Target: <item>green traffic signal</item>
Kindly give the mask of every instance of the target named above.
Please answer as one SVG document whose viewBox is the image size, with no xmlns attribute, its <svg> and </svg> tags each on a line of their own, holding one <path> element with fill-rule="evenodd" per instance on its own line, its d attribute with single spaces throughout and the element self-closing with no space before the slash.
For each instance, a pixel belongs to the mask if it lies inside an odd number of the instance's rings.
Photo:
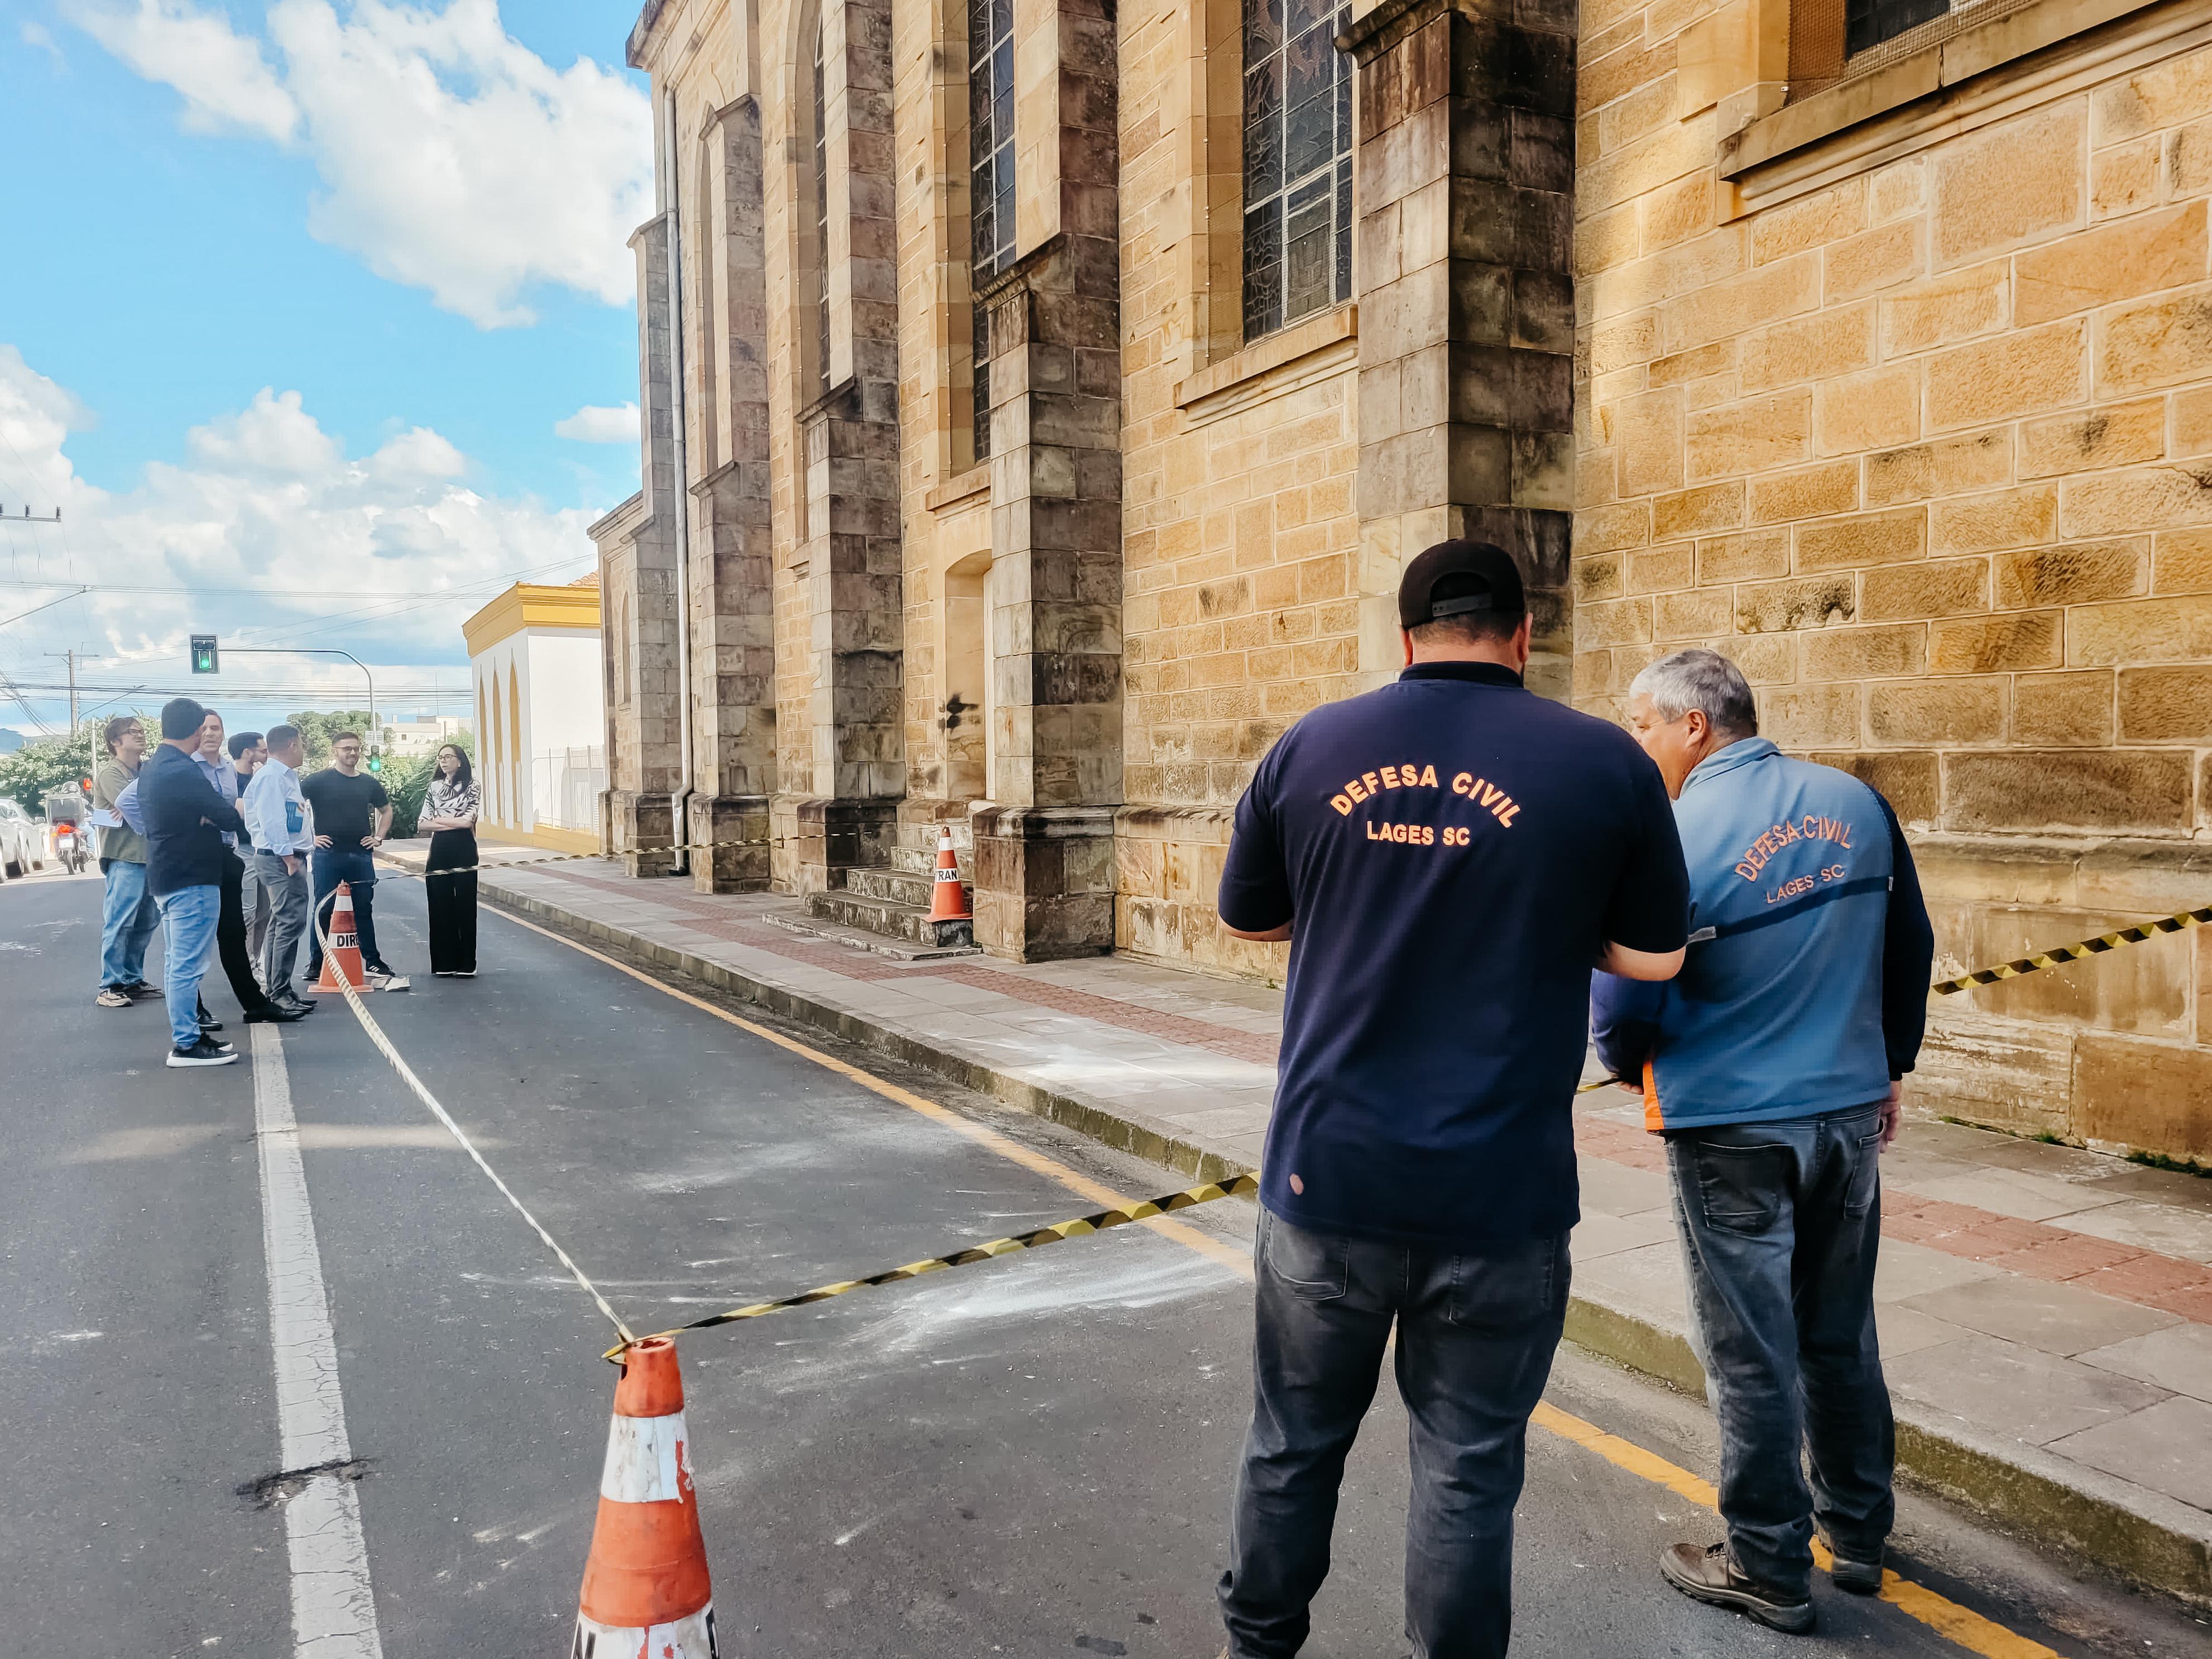
<svg viewBox="0 0 2212 1659">
<path fill-rule="evenodd" d="M 191 667 L 193 674 L 214 674 L 219 672 L 219 653 L 216 636 L 195 635 L 191 637 Z"/>
<path fill-rule="evenodd" d="M 380 774 L 383 769 L 383 762 L 380 755 L 373 754 L 367 762 L 367 769 L 373 774 Z"/>
</svg>

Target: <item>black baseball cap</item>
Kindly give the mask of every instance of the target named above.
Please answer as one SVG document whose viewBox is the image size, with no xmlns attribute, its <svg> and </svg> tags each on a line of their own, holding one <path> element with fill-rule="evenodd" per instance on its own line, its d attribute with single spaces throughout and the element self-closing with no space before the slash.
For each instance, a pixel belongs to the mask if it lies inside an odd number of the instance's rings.
<svg viewBox="0 0 2212 1659">
<path fill-rule="evenodd" d="M 1503 618 L 1516 618 L 1526 609 L 1525 594 L 1520 574 L 1511 556 L 1502 548 L 1486 542 L 1455 538 L 1432 545 L 1415 557 L 1404 571 L 1397 597 L 1401 624 L 1407 629 L 1458 615 L 1487 613 Z"/>
</svg>

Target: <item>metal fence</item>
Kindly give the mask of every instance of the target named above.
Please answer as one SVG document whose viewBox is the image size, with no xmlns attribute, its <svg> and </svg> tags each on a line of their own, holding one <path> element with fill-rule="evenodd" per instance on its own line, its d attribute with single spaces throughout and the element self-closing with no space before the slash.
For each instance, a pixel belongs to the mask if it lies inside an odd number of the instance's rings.
<svg viewBox="0 0 2212 1659">
<path fill-rule="evenodd" d="M 599 817 L 599 798 L 609 785 L 605 748 L 594 745 L 546 750 L 532 757 L 532 801 L 536 824 L 596 832 Z"/>
</svg>

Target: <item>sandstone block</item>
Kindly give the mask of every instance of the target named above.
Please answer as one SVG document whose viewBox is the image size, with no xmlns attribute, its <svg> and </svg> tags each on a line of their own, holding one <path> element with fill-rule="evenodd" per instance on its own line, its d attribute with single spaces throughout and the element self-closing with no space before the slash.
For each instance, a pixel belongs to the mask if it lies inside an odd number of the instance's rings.
<svg viewBox="0 0 2212 1659">
<path fill-rule="evenodd" d="M 1875 685 L 1868 690 L 1867 731 L 1869 742 L 1897 745 L 1970 744 L 1999 741 L 2004 734 L 2007 682 L 2002 677 L 1930 684 Z"/>
<path fill-rule="evenodd" d="M 2090 216 L 2094 222 L 2138 211 L 2158 203 L 2162 143 L 2154 134 L 2135 142 L 2092 154 L 2090 173 Z"/>
<path fill-rule="evenodd" d="M 1628 555 L 1627 592 L 1632 594 L 1659 592 L 1689 587 L 1693 579 L 1694 544 L 1685 541 Z"/>
<path fill-rule="evenodd" d="M 1926 164 L 1924 157 L 1915 156 L 1882 168 L 1872 174 L 1869 182 L 1869 216 L 1872 222 L 1879 225 L 1921 210 L 1926 202 Z"/>
<path fill-rule="evenodd" d="M 1938 674 L 1976 674 L 2057 667 L 2063 661 L 2063 611 L 2047 611 L 1974 618 L 1942 620 L 1930 623 L 1930 672 Z"/>
<path fill-rule="evenodd" d="M 1741 384 L 1747 392 L 1764 391 L 1782 385 L 1844 374 L 1871 363 L 1874 356 L 1875 306 L 1869 301 L 1836 310 L 1824 310 L 1753 333 L 1741 339 L 1739 359 Z"/>
<path fill-rule="evenodd" d="M 1728 588 L 1710 588 L 1660 594 L 1653 601 L 1653 635 L 1656 641 L 1672 643 L 1725 635 L 1730 632 L 1732 595 Z"/>
<path fill-rule="evenodd" d="M 1854 568 L 1921 558 L 1925 551 L 1926 519 L 1924 508 L 1909 507 L 1802 525 L 1796 531 L 1795 568 L 1802 574 Z"/>
<path fill-rule="evenodd" d="M 1820 628 L 1852 621 L 1856 613 L 1856 582 L 1850 574 L 1746 584 L 1735 589 L 1736 626 L 1739 634 L 1768 634 Z"/>
<path fill-rule="evenodd" d="M 1654 354 L 1656 337 L 1656 319 L 1652 312 L 1644 311 L 1609 323 L 1591 331 L 1588 356 L 1590 373 L 1598 375 L 1612 374 L 1647 363 Z M 1367 432 L 1366 422 L 1363 420 L 1362 431 Z"/>
<path fill-rule="evenodd" d="M 1861 176 L 1762 213 L 1751 222 L 1754 263 L 1762 264 L 1855 234 L 1867 223 L 1867 180 Z"/>
<path fill-rule="evenodd" d="M 1649 382 L 1654 387 L 1704 380 L 1734 368 L 1736 358 L 1736 341 L 1727 339 L 1653 360 L 1647 371 Z"/>
<path fill-rule="evenodd" d="M 1645 545 L 1650 542 L 1650 514 L 1647 504 L 1642 501 L 1577 512 L 1575 516 L 1574 544 L 1580 550 L 1589 552 L 1614 551 Z"/>
<path fill-rule="evenodd" d="M 2162 533 L 2155 538 L 2151 591 L 2154 593 L 2212 593 L 2212 530 L 2180 530 Z"/>
<path fill-rule="evenodd" d="M 2022 545 L 2047 539 L 2056 526 L 2058 495 L 2055 488 L 2045 486 L 1942 501 L 1931 506 L 1929 547 L 1933 555 L 1970 553 Z"/>
<path fill-rule="evenodd" d="M 1656 252 L 1691 239 L 1710 229 L 1715 223 L 1714 179 L 1711 171 L 1702 171 L 1648 194 L 1636 205 L 1641 216 L 1643 246 L 1647 252 Z"/>
<path fill-rule="evenodd" d="M 2146 750 L 2054 750 L 1946 755 L 1942 763 L 1945 826 L 1954 830 L 2182 831 L 2190 824 L 2191 801 L 2191 757 L 2183 751 Z"/>
<path fill-rule="evenodd" d="M 2200 48 L 2149 66 L 2115 83 L 2098 89 L 2092 98 L 2094 118 L 2093 143 L 2103 147 L 2212 113 L 2212 52 Z"/>
<path fill-rule="evenodd" d="M 1923 268 L 1923 222 L 1915 219 L 1895 222 L 1832 245 L 1824 253 L 1824 298 L 1832 306 L 1876 293 L 1919 276 Z"/>
<path fill-rule="evenodd" d="M 2172 398 L 2173 453 L 2176 456 L 2195 456 L 2212 450 L 2212 387 L 2191 387 L 2176 391 Z"/>
<path fill-rule="evenodd" d="M 2131 597 L 2146 592 L 2148 562 L 2147 544 L 2141 538 L 2111 542 L 2072 544 L 2005 553 L 1994 561 L 1993 586 L 1996 607 L 2001 610 L 2069 605 Z"/>
<path fill-rule="evenodd" d="M 1633 598 L 1576 607 L 1574 620 L 1576 643 L 1578 649 L 1643 643 L 1652 640 L 1650 599 Z"/>
<path fill-rule="evenodd" d="M 1871 752 L 1851 750 L 1840 752 L 1812 752 L 1806 758 L 1846 772 L 1880 792 L 1906 825 L 1923 829 L 1932 827 L 1937 818 L 1940 799 L 1939 757 L 1932 752 Z"/>
<path fill-rule="evenodd" d="M 1936 429 L 1978 424 L 2041 411 L 2082 400 L 2087 339 L 2086 323 L 2079 320 L 2051 324 L 1954 348 L 1929 357 L 1926 367 L 1928 416 Z"/>
<path fill-rule="evenodd" d="M 2102 1032 L 2083 1031 L 2076 1040 L 2070 1132 L 2076 1137 L 2123 1144 L 2133 1148 L 2198 1161 L 2212 1160 L 2212 1049 Z"/>
<path fill-rule="evenodd" d="M 2212 187 L 2212 120 L 2197 120 L 2166 134 L 2164 158 L 2166 192 L 2171 198 L 2200 193 Z"/>
<path fill-rule="evenodd" d="M 2212 666 L 2174 665 L 2119 670 L 2118 679 L 2118 712 L 2121 742 L 2201 741 L 2212 738 Z"/>
<path fill-rule="evenodd" d="M 2108 745 L 2115 734 L 2115 688 L 2113 673 L 2106 671 L 2021 674 L 2014 680 L 2014 738 L 2020 744 L 2045 746 Z"/>
<path fill-rule="evenodd" d="M 2145 213 L 2073 235 L 2017 256 L 2014 270 L 2014 323 L 2026 327 L 2075 312 L 2204 280 L 2207 270 L 2206 201 L 2200 199 L 2172 208 Z"/>
<path fill-rule="evenodd" d="M 1795 750 L 1856 743 L 1859 735 L 1858 688 L 1850 684 L 1811 685 L 1782 685 L 1769 689 L 1759 699 L 1761 732 L 1783 748 Z"/>
<path fill-rule="evenodd" d="M 2068 481 L 2062 490 L 2061 531 L 2065 535 L 2085 538 L 2131 533 L 2145 530 L 2212 523 L 2212 468 L 2199 464 L 2144 467 L 2091 476 Z"/>
<path fill-rule="evenodd" d="M 1729 583 L 1787 575 L 1790 566 L 1790 532 L 1785 529 L 1771 529 L 1744 534 L 1707 538 L 1698 542 L 1698 580 L 1703 584 Z"/>
<path fill-rule="evenodd" d="M 2101 318 L 2095 368 L 2099 395 L 2124 395 L 2212 375 L 2212 286 L 2202 286 L 2175 295 L 2126 307 Z"/>
<path fill-rule="evenodd" d="M 1765 324 L 1815 309 L 1819 302 L 1820 269 L 1819 255 L 1808 252 L 1765 266 L 1672 300 L 1661 308 L 1662 344 L 1671 353 L 1749 331 Z"/>
<path fill-rule="evenodd" d="M 1658 541 L 1734 528 L 1742 524 L 1745 507 L 1745 485 L 1739 480 L 1695 488 L 1655 499 L 1652 504 L 1652 533 Z"/>
<path fill-rule="evenodd" d="M 1577 555 L 1571 562 L 1571 584 L 1577 604 L 1621 597 L 1625 586 L 1624 554 L 1610 552 L 1591 556 Z"/>
<path fill-rule="evenodd" d="M 1793 682 L 1796 678 L 1796 655 L 1788 635 L 1717 637 L 1711 647 L 1735 663 L 1748 682 L 1755 686 Z"/>
<path fill-rule="evenodd" d="M 2212 597 L 2177 597 L 2078 606 L 2069 613 L 2067 655 L 2073 666 L 2106 666 L 2212 659 Z"/>
<path fill-rule="evenodd" d="M 1880 302 L 1880 328 L 1882 355 L 1887 360 L 1993 332 L 2006 324 L 2009 296 L 2009 267 L 2002 260 L 1943 274 L 1882 295 Z"/>
<path fill-rule="evenodd" d="M 1577 275 L 1588 276 L 1623 265 L 1636 258 L 1640 250 L 1637 205 L 1633 202 L 1582 221 L 1577 227 L 1574 238 L 1575 267 Z"/>
<path fill-rule="evenodd" d="M 1809 389 L 1801 388 L 1693 412 L 1687 418 L 1687 472 L 1692 478 L 1705 479 L 1760 471 L 1809 459 L 1812 399 Z"/>
<path fill-rule="evenodd" d="M 1822 454 L 1844 454 L 1906 443 L 1918 435 L 1920 425 L 1920 375 L 1916 365 L 1907 363 L 1820 382 L 1815 388 L 1815 447 Z"/>
<path fill-rule="evenodd" d="M 1866 461 L 1865 496 L 1869 507 L 1980 489 L 2010 481 L 2012 475 L 2011 429 L 2000 428 L 1869 455 Z"/>
<path fill-rule="evenodd" d="M 1616 452 L 1620 458 L 1620 493 L 1625 496 L 1680 489 L 1683 482 L 1685 412 L 1682 392 L 1677 387 L 1624 399 L 1620 404 Z"/>
<path fill-rule="evenodd" d="M 1825 629 L 1807 634 L 1800 643 L 1801 677 L 1809 683 L 1923 675 L 1927 669 L 1927 629 L 1924 623 L 1913 623 L 1875 627 Z"/>
<path fill-rule="evenodd" d="M 2078 225 L 2086 218 L 2085 137 L 2087 113 L 2086 100 L 2075 100 L 1991 127 L 1938 151 L 1934 157 L 1934 258 L 1938 268 L 1953 266 Z"/>
<path fill-rule="evenodd" d="M 1855 461 L 1842 461 L 1756 477 L 1749 484 L 1748 518 L 1753 526 L 1853 511 L 1858 506 L 1858 466 Z"/>
<path fill-rule="evenodd" d="M 2165 453 L 2165 411 L 2162 401 L 2154 398 L 2021 423 L 2019 432 L 2018 471 L 2022 477 L 2041 477 L 2155 460 Z"/>
<path fill-rule="evenodd" d="M 1979 557 L 1904 564 L 1868 570 L 1863 577 L 1859 617 L 1867 622 L 1927 619 L 1981 612 L 1988 610 L 1989 577 L 1987 561 Z"/>
</svg>

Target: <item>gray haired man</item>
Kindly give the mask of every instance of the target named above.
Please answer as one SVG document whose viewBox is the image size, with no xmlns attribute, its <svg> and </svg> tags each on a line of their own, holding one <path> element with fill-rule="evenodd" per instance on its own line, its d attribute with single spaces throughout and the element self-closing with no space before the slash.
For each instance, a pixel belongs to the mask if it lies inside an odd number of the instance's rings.
<svg viewBox="0 0 2212 1659">
<path fill-rule="evenodd" d="M 308 861 L 314 838 L 313 815 L 301 791 L 297 769 L 304 763 L 304 743 L 298 727 L 287 724 L 272 726 L 265 736 L 267 759 L 255 772 L 244 796 L 244 813 L 254 847 L 253 860 L 269 920 L 260 969 L 262 982 L 271 1000 L 289 1009 L 312 1006 L 292 984 L 301 941 L 309 924 L 311 903 Z"/>
<path fill-rule="evenodd" d="M 1794 1633 L 1813 1627 L 1811 1542 L 1816 1522 L 1830 1542 L 1836 1587 L 1864 1595 L 1881 1589 L 1885 1541 L 1893 1522 L 1893 1425 L 1877 1345 L 1872 1295 L 1880 1235 L 1879 1154 L 1897 1134 L 1901 1076 L 1912 1069 L 1923 1030 L 1933 941 L 1909 848 L 1888 803 L 1848 773 L 1787 757 L 1758 732 L 1753 696 L 1735 665 L 1712 651 L 1688 649 L 1654 662 L 1632 683 L 1630 722 L 1673 796 L 1692 892 L 1689 956 L 1678 978 L 1663 985 L 1594 975 L 1592 1030 L 1601 1063 L 1644 1096 L 1647 1128 L 1664 1136 L 1699 1355 L 1723 1435 L 1719 1501 L 1727 1542 L 1672 1545 L 1659 1564 L 1666 1580 L 1684 1594 Z M 1809 1453 L 1810 1490 L 1800 1471 L 1800 1444 Z"/>
</svg>

